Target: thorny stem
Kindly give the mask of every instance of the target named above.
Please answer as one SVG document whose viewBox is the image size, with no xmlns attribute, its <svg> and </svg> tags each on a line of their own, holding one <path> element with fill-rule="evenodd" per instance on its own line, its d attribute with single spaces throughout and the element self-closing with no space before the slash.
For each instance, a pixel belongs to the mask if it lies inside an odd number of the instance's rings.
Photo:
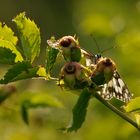
<svg viewBox="0 0 140 140">
<path fill-rule="evenodd" d="M 114 106 L 105 100 L 97 93 L 96 92 L 94 96 L 107 107 L 110 109 L 122 118 L 124 119 L 131 124 L 140 131 L 140 128 L 136 122 L 126 115 L 126 114 L 119 110 Z"/>
</svg>

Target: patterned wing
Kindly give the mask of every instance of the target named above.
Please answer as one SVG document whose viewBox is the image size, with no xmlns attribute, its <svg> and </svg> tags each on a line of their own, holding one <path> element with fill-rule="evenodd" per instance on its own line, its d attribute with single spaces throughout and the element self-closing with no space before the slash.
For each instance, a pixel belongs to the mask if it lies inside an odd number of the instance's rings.
<svg viewBox="0 0 140 140">
<path fill-rule="evenodd" d="M 102 89 L 100 90 L 102 91 L 97 92 L 106 100 L 111 100 L 113 97 L 117 99 L 127 103 L 132 97 L 132 95 L 129 90 L 128 88 L 121 78 L 117 71 L 115 71 L 113 75 L 112 81 L 111 79 L 108 83 L 104 84 Z"/>
<path fill-rule="evenodd" d="M 48 45 L 55 49 L 60 49 L 58 48 L 59 44 L 59 40 L 55 41 L 53 41 L 50 39 L 51 40 L 47 40 Z"/>
<path fill-rule="evenodd" d="M 86 60 L 86 66 L 90 66 L 94 64 L 95 56 L 94 54 L 88 52 L 83 49 L 81 49 L 81 52 Z"/>
</svg>

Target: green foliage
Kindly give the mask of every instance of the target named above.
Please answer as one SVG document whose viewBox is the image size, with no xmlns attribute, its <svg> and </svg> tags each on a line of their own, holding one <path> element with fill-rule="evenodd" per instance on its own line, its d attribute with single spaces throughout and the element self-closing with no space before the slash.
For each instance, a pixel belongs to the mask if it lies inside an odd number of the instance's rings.
<svg viewBox="0 0 140 140">
<path fill-rule="evenodd" d="M 13 17 L 16 12 L 23 9 L 29 12 L 28 15 L 34 18 L 41 30 L 42 45 L 41 56 L 37 61 L 41 66 L 45 61 L 45 47 L 44 45 L 48 36 L 55 35 L 58 39 L 62 35 L 77 34 L 79 38 L 80 44 L 83 48 L 95 54 L 98 52 L 96 44 L 88 34 L 94 33 L 93 34 L 102 51 L 117 45 L 116 49 L 112 49 L 102 54 L 106 57 L 111 57 L 116 63 L 120 74 L 130 90 L 134 94 L 133 98 L 140 96 L 139 76 L 140 68 L 139 66 L 140 62 L 139 55 L 140 51 L 140 1 L 138 0 L 89 0 L 83 1 L 79 0 L 73 1 L 60 1 L 52 1 L 48 0 L 44 1 L 20 1 L 2 0 L 0 6 L 0 13 L 1 21 L 6 23 L 9 26 L 13 27 L 9 18 Z M 110 140 L 139 140 L 140 136 L 140 132 L 138 131 L 131 125 L 112 112 L 101 103 L 94 99 L 93 99 L 88 108 L 88 118 L 86 122 L 78 132 L 70 134 L 61 133 L 56 130 L 66 123 L 70 118 L 71 107 L 75 101 L 76 96 L 70 93 L 74 92 L 72 91 L 67 94 L 66 90 L 62 90 L 54 84 L 56 81 L 37 80 L 41 78 L 36 78 L 36 80 L 23 80 L 18 82 L 14 82 L 14 83 L 18 89 L 17 93 L 13 95 L 0 106 L 0 118 L 1 122 L 0 129 L 0 139 L 5 140 L 45 140 L 43 139 L 55 140 L 59 139 L 64 140 L 101 140 L 105 139 Z M 61 110 L 53 109 L 46 110 L 42 109 L 32 109 L 29 113 L 31 122 L 29 128 L 21 121 L 17 108 L 19 108 L 19 104 L 17 104 L 18 98 L 26 90 L 43 92 L 56 94 L 65 104 L 65 109 Z M 5 58 L 1 54 L 1 50 L 7 50 L 4 48 L 0 47 L 0 64 L 14 64 L 16 55 L 7 49 L 9 53 L 13 55 L 12 59 L 5 54 Z M 2 76 L 9 66 L 5 65 L 0 65 L 0 75 Z M 57 63 L 55 69 L 53 69 L 53 73 L 58 73 L 58 69 L 60 69 L 60 63 Z M 127 113 L 123 112 L 133 118 L 135 113 L 136 112 L 129 112 Z M 137 110 L 137 117 L 139 118 L 139 110 Z M 115 101 L 115 108 L 117 104 L 118 110 L 120 108 Z M 20 43 L 18 40 L 18 46 L 21 47 Z M 137 124 L 140 120 L 138 119 Z"/>
<path fill-rule="evenodd" d="M 67 129 L 68 132 L 77 131 L 82 125 L 85 120 L 87 111 L 87 106 L 88 108 L 89 101 L 91 97 L 91 93 L 89 93 L 88 89 L 84 89 L 81 94 L 77 102 L 72 111 L 73 113 L 73 117 L 72 124 L 70 124 L 70 125 Z"/>
<path fill-rule="evenodd" d="M 35 58 L 39 55 L 40 49 L 41 38 L 40 37 L 40 31 L 36 24 L 28 18 L 25 17 L 25 13 L 20 13 L 20 14 L 16 16 L 13 20 L 16 24 L 19 34 L 21 42 L 22 47 L 26 60 L 31 61 L 31 63 L 33 62 Z"/>
<path fill-rule="evenodd" d="M 56 59 L 58 55 L 59 51 L 58 50 L 51 47 L 52 46 L 47 46 L 46 55 L 46 71 L 49 75 L 56 61 Z M 53 38 L 51 38 L 51 41 L 55 41 L 55 39 Z"/>
<path fill-rule="evenodd" d="M 14 64 L 15 63 L 15 59 L 16 55 L 9 50 L 11 49 L 1 48 L 0 49 L 0 64 Z"/>
<path fill-rule="evenodd" d="M 77 131 L 82 125 L 85 120 L 88 106 L 91 96 L 95 96 L 98 99 L 95 95 L 88 91 L 91 89 L 96 91 L 97 90 L 96 86 L 102 85 L 107 82 L 106 78 L 110 77 L 110 75 L 103 75 L 106 73 L 101 73 L 97 71 L 97 75 L 91 78 L 91 73 L 92 75 L 96 67 L 94 65 L 94 69 L 92 69 L 93 66 L 89 67 L 81 65 L 80 61 L 81 57 L 81 51 L 79 43 L 76 45 L 79 45 L 71 49 L 67 49 L 68 45 L 64 45 L 62 50 L 57 49 L 52 46 L 47 46 L 45 61 L 45 67 L 41 65 L 37 65 L 33 64 L 34 60 L 39 55 L 40 51 L 40 46 L 41 42 L 40 31 L 35 22 L 26 17 L 24 12 L 16 16 L 13 20 L 16 25 L 20 40 L 19 46 L 21 50 L 18 51 L 17 43 L 18 39 L 10 28 L 5 25 L 0 24 L 0 64 L 10 64 L 12 65 L 9 70 L 5 74 L 3 79 L 0 80 L 0 84 L 8 84 L 8 83 L 24 79 L 36 77 L 38 78 L 43 77 L 44 79 L 51 80 L 51 72 L 55 64 L 59 54 L 64 55 L 65 60 L 73 61 L 80 65 L 73 67 L 71 64 L 64 68 L 64 71 L 61 70 L 59 77 L 60 82 L 64 77 L 64 82 L 61 83 L 65 85 L 66 81 L 69 83 L 68 89 L 72 90 L 71 86 L 73 87 L 74 90 L 79 89 L 79 87 L 83 90 L 80 94 L 77 102 L 72 111 L 73 115 L 72 122 L 67 128 L 63 128 L 68 132 Z M 60 108 L 63 107 L 62 103 L 52 96 L 45 94 L 37 94 L 33 95 L 28 95 L 21 103 L 21 112 L 23 120 L 29 125 L 29 109 L 33 108 L 56 107 Z M 109 108 L 115 112 L 120 116 L 129 122 L 133 125 L 139 130 L 140 118 L 139 113 L 133 114 L 130 113 L 131 112 L 135 111 L 140 109 L 139 100 L 140 102 L 139 96 L 128 103 L 124 108 L 126 112 L 129 112 L 131 117 L 136 117 L 136 122 L 127 117 L 127 114 L 120 109 L 103 99 L 99 100 L 105 105 L 108 104 L 107 108 Z M 0 102 L 2 102 L 10 96 L 9 92 L 0 92 Z M 99 21 L 103 21 L 100 26 L 105 23 L 107 19 L 103 19 L 99 16 L 95 18 Z M 53 36 L 50 40 L 53 43 L 58 43 Z M 108 36 L 112 35 L 112 31 L 110 29 Z M 72 72 L 76 72 L 74 77 L 72 77 Z M 87 59 L 86 58 L 83 53 L 82 55 L 83 59 Z M 84 69 L 86 69 L 84 73 L 79 73 Z M 64 43 L 68 44 L 70 40 L 68 40 Z M 73 86 L 72 85 L 76 83 L 76 87 Z M 72 79 L 76 77 L 78 80 Z M 80 25 L 82 26 L 85 24 L 83 23 Z M 70 59 L 66 57 L 70 56 Z M 101 30 L 104 28 L 105 24 Z M 65 79 L 68 78 L 68 81 Z M 101 87 L 99 86 L 99 90 Z"/>
<path fill-rule="evenodd" d="M 17 50 L 16 45 L 18 40 L 16 36 L 14 36 L 14 34 L 12 30 L 8 27 L 6 26 L 8 25 L 2 25 L 2 23 L 0 23 L 0 47 L 5 48 L 10 50 L 11 52 L 12 53 L 16 55 L 15 58 L 15 62 L 19 62 L 17 61 L 22 62 L 23 60 L 23 58 L 19 51 Z M 4 56 L 4 52 L 6 51 L 0 53 L 3 55 L 0 56 L 1 58 L 2 63 L 4 63 L 4 59 L 6 59 L 3 57 L 8 57 L 8 61 L 10 64 L 10 58 L 13 59 L 13 55 L 11 55 L 8 51 L 7 55 L 9 56 Z"/>
<path fill-rule="evenodd" d="M 81 59 L 81 52 L 80 48 L 76 47 L 72 47 L 74 48 L 71 48 L 71 61 L 74 61 L 79 62 Z"/>
<path fill-rule="evenodd" d="M 21 78 L 19 78 L 19 74 L 20 75 L 24 73 L 26 76 L 26 74 L 29 75 L 30 73 L 29 69 L 33 68 L 32 67 L 30 63 L 28 62 L 20 62 L 16 63 L 13 67 L 8 70 L 4 77 L 4 79 L 1 79 L 0 82 L 2 84 L 7 84 L 7 83 L 22 79 L 22 78 L 25 79 L 26 77 L 25 76 Z"/>
<path fill-rule="evenodd" d="M 34 22 L 27 18 L 26 19 L 25 13 L 21 13 L 15 17 L 13 20 L 16 24 L 18 32 L 19 32 L 20 40 L 22 45 L 22 49 L 23 49 L 22 55 L 25 56 L 25 60 L 23 60 L 23 58 L 20 53 L 16 48 L 17 43 L 18 39 L 14 34 L 12 30 L 5 25 L 3 27 L 1 23 L 0 24 L 0 47 L 4 47 L 2 48 L 0 48 L 0 62 L 3 64 L 14 64 L 7 72 L 4 77 L 4 79 L 1 79 L 0 82 L 2 84 L 7 84 L 7 83 L 19 80 L 24 79 L 35 77 L 45 77 L 47 76 L 45 71 L 46 70 L 42 68 L 44 67 L 36 66 L 33 67 L 31 64 L 34 60 L 39 54 L 40 50 L 40 45 L 41 41 L 40 36 L 40 32 L 38 28 Z M 10 52 L 11 50 L 12 52 L 12 53 Z"/>
<path fill-rule="evenodd" d="M 46 94 L 36 94 L 31 96 L 29 95 L 28 97 L 22 101 L 21 108 L 22 117 L 25 122 L 26 123 L 28 124 L 29 123 L 28 118 L 28 110 L 32 108 L 45 107 L 53 107 L 62 108 L 63 106 L 61 102 L 59 101 L 54 97 L 50 95 Z"/>
<path fill-rule="evenodd" d="M 28 109 L 30 105 L 30 102 L 28 101 L 24 101 L 21 106 L 21 113 L 23 121 L 27 124 L 29 124 L 28 113 Z"/>
</svg>

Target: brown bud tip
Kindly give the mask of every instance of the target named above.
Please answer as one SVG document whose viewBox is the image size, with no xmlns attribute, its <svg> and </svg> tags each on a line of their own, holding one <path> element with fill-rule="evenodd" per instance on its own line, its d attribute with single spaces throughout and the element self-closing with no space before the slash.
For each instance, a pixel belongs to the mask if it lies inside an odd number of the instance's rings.
<svg viewBox="0 0 140 140">
<path fill-rule="evenodd" d="M 115 61 L 113 61 L 109 58 L 102 58 L 104 57 L 100 58 L 97 64 L 95 72 L 96 71 L 101 72 L 105 70 L 106 69 L 110 69 L 110 71 L 114 72 L 112 71 L 116 70 L 116 66 L 114 62 Z"/>
<path fill-rule="evenodd" d="M 60 41 L 60 45 L 64 47 L 68 47 L 72 44 L 70 43 L 75 43 L 76 45 L 76 41 L 74 37 L 70 36 L 65 36 L 63 37 L 62 37 Z"/>
<path fill-rule="evenodd" d="M 107 58 L 103 61 L 103 65 L 107 66 L 105 67 L 112 66 L 113 65 L 113 61 L 112 63 L 111 59 Z"/>
</svg>

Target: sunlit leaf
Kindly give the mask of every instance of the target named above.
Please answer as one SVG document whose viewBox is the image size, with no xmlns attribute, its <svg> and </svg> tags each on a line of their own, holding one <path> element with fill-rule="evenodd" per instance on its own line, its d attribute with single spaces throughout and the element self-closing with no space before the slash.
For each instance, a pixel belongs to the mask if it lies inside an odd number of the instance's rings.
<svg viewBox="0 0 140 140">
<path fill-rule="evenodd" d="M 16 45 L 18 40 L 16 36 L 14 36 L 14 34 L 12 30 L 8 27 L 7 26 L 7 25 L 2 26 L 1 22 L 0 25 L 0 47 L 8 49 L 12 52 L 11 53 L 15 54 L 15 60 L 13 61 L 18 62 L 18 61 L 21 62 L 23 61 L 23 58 L 19 51 L 17 50 Z M 13 59 L 13 55 L 12 55 L 8 53 L 7 56 L 6 55 L 5 53 L 5 56 L 4 55 L 3 53 L 1 56 L 2 59 L 0 60 L 2 61 L 3 57 L 7 58 L 6 57 Z"/>
<path fill-rule="evenodd" d="M 84 89 L 79 98 L 76 104 L 73 109 L 73 120 L 71 125 L 67 129 L 68 132 L 75 131 L 77 131 L 82 125 L 85 120 L 87 109 L 89 101 L 91 97 L 91 95 L 88 91 L 88 89 Z"/>
<path fill-rule="evenodd" d="M 135 111 L 140 110 L 140 97 L 137 97 L 131 100 L 130 101 L 126 106 L 124 106 L 125 111 L 127 112 L 131 112 Z"/>
<path fill-rule="evenodd" d="M 24 56 L 25 54 L 26 59 L 32 62 L 33 62 L 35 58 L 39 55 L 40 49 L 41 38 L 40 37 L 40 31 L 38 27 L 37 26 L 34 21 L 31 21 L 28 17 L 27 19 L 24 12 L 16 16 L 13 20 L 16 24 L 17 28 L 19 32 L 21 42 L 23 51 L 24 51 Z"/>
<path fill-rule="evenodd" d="M 13 67 L 9 69 L 7 73 L 5 74 L 4 79 L 1 79 L 0 82 L 2 84 L 6 84 L 10 82 L 15 81 L 15 78 L 20 74 L 23 72 L 28 73 L 28 69 L 33 67 L 31 65 L 29 62 L 19 62 L 17 63 L 13 66 Z"/>
</svg>

